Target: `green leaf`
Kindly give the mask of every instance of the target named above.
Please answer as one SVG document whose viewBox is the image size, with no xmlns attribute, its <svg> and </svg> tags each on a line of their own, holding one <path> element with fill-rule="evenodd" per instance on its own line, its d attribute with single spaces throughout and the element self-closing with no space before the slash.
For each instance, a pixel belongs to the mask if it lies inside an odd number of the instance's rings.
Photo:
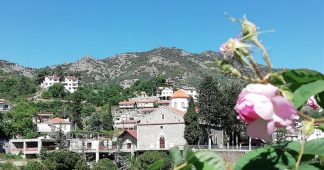
<svg viewBox="0 0 324 170">
<path fill-rule="evenodd" d="M 194 152 L 190 149 L 188 145 L 185 145 L 183 151 L 183 156 L 186 161 L 191 159 L 194 155 Z"/>
<path fill-rule="evenodd" d="M 305 164 L 303 164 L 299 166 L 298 170 L 321 170 L 324 168 L 319 166 L 321 165 L 316 164 L 318 165 Z"/>
<path fill-rule="evenodd" d="M 160 169 L 162 166 L 164 162 L 164 160 L 160 159 L 162 160 L 159 160 L 148 166 L 148 170 L 160 170 Z"/>
<path fill-rule="evenodd" d="M 268 147 L 264 147 L 266 148 L 261 148 L 251 151 L 244 155 L 237 161 L 235 165 L 234 170 L 249 169 L 260 169 L 264 170 L 281 169 L 289 169 L 295 165 L 296 161 L 293 155 L 290 153 L 279 147 L 278 148 Z"/>
<path fill-rule="evenodd" d="M 315 96 L 315 98 L 319 106 L 320 105 L 323 109 L 324 107 L 324 91 L 320 93 Z"/>
<path fill-rule="evenodd" d="M 170 153 L 174 166 L 178 166 L 180 163 L 181 165 L 182 159 L 181 153 L 178 147 L 174 147 L 170 149 Z"/>
<path fill-rule="evenodd" d="M 188 163 L 193 165 L 197 170 L 210 170 L 221 169 L 225 169 L 225 165 L 224 161 L 219 155 L 212 151 L 197 151 L 196 153 L 195 151 L 195 155 L 193 158 L 188 161 Z"/>
<path fill-rule="evenodd" d="M 305 143 L 304 150 L 303 154 L 315 155 L 324 156 L 324 139 L 322 138 L 320 139 L 312 140 Z M 288 144 L 287 148 L 291 150 L 295 151 L 299 153 L 300 152 L 301 144 L 297 142 L 292 142 Z"/>
<path fill-rule="evenodd" d="M 289 70 L 282 72 L 282 75 L 286 83 L 294 83 L 303 84 L 311 82 L 318 80 L 324 80 L 324 75 L 319 72 L 311 70 L 305 69 L 298 69 L 294 70 Z"/>
<path fill-rule="evenodd" d="M 301 86 L 295 91 L 294 92 L 294 96 L 293 101 L 294 105 L 296 108 L 300 108 L 308 99 L 310 97 L 324 91 L 324 80 L 318 80 L 313 82 L 305 84 Z"/>
</svg>

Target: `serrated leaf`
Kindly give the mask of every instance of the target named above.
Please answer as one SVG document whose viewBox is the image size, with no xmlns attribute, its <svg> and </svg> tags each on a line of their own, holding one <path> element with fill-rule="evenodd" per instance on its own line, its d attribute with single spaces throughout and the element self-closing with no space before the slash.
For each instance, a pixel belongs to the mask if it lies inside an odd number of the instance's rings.
<svg viewBox="0 0 324 170">
<path fill-rule="evenodd" d="M 174 147 L 170 149 L 170 153 L 174 166 L 179 166 L 177 165 L 181 164 L 182 160 L 181 151 L 180 152 L 179 147 Z"/>
<path fill-rule="evenodd" d="M 225 165 L 224 161 L 219 155 L 212 151 L 196 151 L 195 154 L 194 158 L 188 161 L 188 163 L 192 164 L 197 170 L 210 170 L 221 169 L 225 169 Z"/>
<path fill-rule="evenodd" d="M 266 148 L 261 148 L 251 151 L 244 155 L 237 161 L 235 165 L 234 170 L 249 169 L 260 169 L 264 170 L 281 169 L 289 169 L 289 168 L 294 166 L 296 162 L 294 156 L 290 153 L 281 148 L 265 147 Z"/>
<path fill-rule="evenodd" d="M 318 80 L 316 81 L 302 85 L 295 91 L 294 90 L 294 94 L 293 103 L 296 108 L 300 108 L 310 97 L 315 95 L 319 93 L 324 91 L 324 80 Z"/>
</svg>

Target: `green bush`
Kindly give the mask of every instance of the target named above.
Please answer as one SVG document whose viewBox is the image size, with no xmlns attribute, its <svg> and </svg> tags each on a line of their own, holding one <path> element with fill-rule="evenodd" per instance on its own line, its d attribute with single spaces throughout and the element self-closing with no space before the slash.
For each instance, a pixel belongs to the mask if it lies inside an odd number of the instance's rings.
<svg viewBox="0 0 324 170">
<path fill-rule="evenodd" d="M 105 159 L 101 159 L 96 163 L 94 163 L 93 168 L 93 170 L 117 170 L 117 167 L 115 163 L 109 159 L 107 158 L 103 158 Z"/>
<path fill-rule="evenodd" d="M 48 169 L 45 165 L 40 162 L 36 161 L 31 161 L 29 162 L 25 165 L 20 167 L 20 170 L 48 170 Z"/>
<path fill-rule="evenodd" d="M 167 170 L 171 169 L 172 165 L 170 157 L 164 152 L 154 151 L 148 151 L 144 153 L 136 158 L 135 159 L 132 164 L 131 168 L 133 169 L 131 170 L 139 170 L 146 169 L 152 164 L 156 162 L 161 160 L 161 166 L 158 168 L 161 170 Z"/>
<path fill-rule="evenodd" d="M 84 167 L 88 167 L 87 166 L 85 161 L 79 161 L 84 159 L 80 154 L 73 152 L 65 150 L 60 150 L 62 151 L 56 151 L 48 153 L 48 155 L 43 162 L 48 168 L 50 170 L 67 170 L 76 169 L 77 167 L 80 168 L 84 169 Z"/>
<path fill-rule="evenodd" d="M 18 170 L 18 168 L 16 166 L 9 162 L 5 162 L 7 163 L 0 163 L 0 170 Z"/>
</svg>

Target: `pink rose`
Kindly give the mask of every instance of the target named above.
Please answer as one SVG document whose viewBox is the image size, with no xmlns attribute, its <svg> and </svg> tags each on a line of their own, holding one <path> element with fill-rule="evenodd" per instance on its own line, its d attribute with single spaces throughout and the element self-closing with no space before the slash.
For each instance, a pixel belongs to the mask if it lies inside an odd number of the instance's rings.
<svg viewBox="0 0 324 170">
<path fill-rule="evenodd" d="M 297 111 L 290 102 L 280 95 L 278 88 L 270 84 L 250 84 L 245 88 L 243 89 L 238 98 L 236 104 L 235 109 L 239 114 L 239 118 L 247 123 L 247 133 L 250 137 L 263 139 L 268 141 L 272 139 L 272 134 L 277 128 L 281 128 L 286 127 L 287 130 L 292 131 L 293 129 L 294 120 L 298 119 Z"/>
<path fill-rule="evenodd" d="M 313 96 L 309 98 L 307 102 L 308 105 L 315 110 L 318 110 L 319 106 L 316 101 L 314 97 L 315 96 Z"/>
</svg>

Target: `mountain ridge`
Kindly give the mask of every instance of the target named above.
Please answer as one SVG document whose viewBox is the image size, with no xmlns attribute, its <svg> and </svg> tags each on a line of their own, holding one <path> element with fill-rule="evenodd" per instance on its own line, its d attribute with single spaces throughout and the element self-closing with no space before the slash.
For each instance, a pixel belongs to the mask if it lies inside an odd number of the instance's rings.
<svg viewBox="0 0 324 170">
<path fill-rule="evenodd" d="M 102 82 L 107 83 L 109 82 L 118 83 L 124 86 L 127 86 L 137 79 L 146 79 L 162 74 L 169 78 L 182 84 L 191 85 L 196 85 L 202 79 L 203 75 L 216 70 L 211 70 L 211 68 L 203 63 L 206 61 L 213 61 L 218 57 L 223 57 L 220 53 L 213 51 L 204 51 L 200 53 L 191 53 L 175 47 L 161 47 L 142 52 L 131 52 L 113 55 L 113 56 L 102 59 L 97 59 L 90 56 L 85 56 L 74 62 L 47 66 L 39 69 L 27 67 L 13 63 L 4 60 L 0 60 L 1 69 L 5 71 L 30 77 L 36 76 L 40 70 L 45 70 L 52 71 L 56 69 L 60 69 L 64 72 L 78 72 L 81 74 L 82 80 L 85 83 Z M 218 69 L 216 72 L 221 73 Z"/>
</svg>

